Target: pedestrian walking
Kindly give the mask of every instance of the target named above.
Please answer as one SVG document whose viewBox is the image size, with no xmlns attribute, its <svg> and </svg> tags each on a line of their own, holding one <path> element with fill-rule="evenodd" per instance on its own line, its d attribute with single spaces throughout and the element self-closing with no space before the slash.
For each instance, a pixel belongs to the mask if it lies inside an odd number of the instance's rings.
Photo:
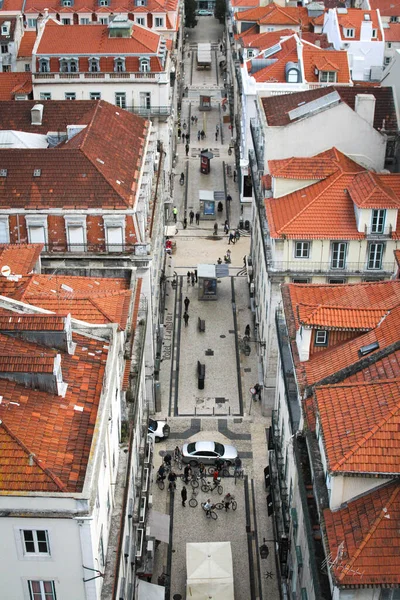
<svg viewBox="0 0 400 600">
<path fill-rule="evenodd" d="M 178 213 L 176 206 L 174 206 L 173 209 L 173 218 L 175 223 L 177 223 L 177 211 Z"/>
<path fill-rule="evenodd" d="M 186 229 L 187 227 L 187 217 L 185 216 L 183 220 L 183 228 Z"/>
<path fill-rule="evenodd" d="M 234 236 L 232 232 L 229 234 L 229 238 L 228 245 L 230 245 L 232 241 L 233 244 L 234 242 Z"/>
<path fill-rule="evenodd" d="M 198 118 L 196 115 L 195 117 L 195 122 L 196 126 L 198 122 Z"/>
<path fill-rule="evenodd" d="M 194 123 L 194 117 L 192 114 L 191 119 L 192 126 Z"/>
<path fill-rule="evenodd" d="M 183 127 L 183 130 L 186 130 L 187 126 L 185 120 L 182 127 Z"/>
<path fill-rule="evenodd" d="M 216 133 L 219 133 L 219 124 L 217 124 L 216 127 Z"/>
<path fill-rule="evenodd" d="M 187 312 L 185 312 L 183 316 L 184 321 L 185 323 L 185 327 L 187 327 L 188 326 L 189 316 Z"/>
<path fill-rule="evenodd" d="M 236 182 L 237 178 L 237 174 L 236 169 L 234 169 L 233 174 L 233 181 Z"/>
<path fill-rule="evenodd" d="M 181 137 L 181 132 L 182 134 L 181 129 L 179 126 L 178 131 L 178 137 L 180 140 Z"/>
<path fill-rule="evenodd" d="M 196 268 L 194 272 L 195 277 L 195 281 L 197 284 L 198 280 L 198 275 L 197 270 Z"/>
<path fill-rule="evenodd" d="M 245 335 L 246 337 L 250 337 L 250 325 L 248 325 L 250 324 L 246 325 L 245 331 Z"/>
<path fill-rule="evenodd" d="M 168 476 L 169 485 L 168 486 L 168 490 L 170 490 L 174 491 L 176 488 L 176 483 L 177 475 L 172 471 L 171 471 Z"/>
<path fill-rule="evenodd" d="M 216 131 L 215 136 L 215 141 L 218 141 L 218 131 Z"/>
<path fill-rule="evenodd" d="M 190 466 L 190 465 L 187 464 L 184 469 L 184 479 L 185 483 L 188 483 L 190 478 L 192 474 L 192 470 Z"/>
<path fill-rule="evenodd" d="M 182 142 L 185 143 L 185 135 L 183 132 L 181 138 L 182 136 Z"/>
<path fill-rule="evenodd" d="M 227 219 L 224 224 L 224 233 L 227 234 L 229 233 L 229 224 Z"/>
<path fill-rule="evenodd" d="M 195 215 L 192 209 L 189 214 L 190 222 L 191 225 L 193 222 L 194 217 Z"/>
<path fill-rule="evenodd" d="M 206 136 L 205 132 L 203 131 L 205 130 L 201 130 L 201 139 L 204 140 Z"/>
<path fill-rule="evenodd" d="M 235 231 L 235 235 L 236 241 L 239 241 L 240 237 L 240 232 L 238 228 Z"/>
<path fill-rule="evenodd" d="M 186 296 L 184 300 L 185 312 L 188 312 L 189 304 L 190 306 L 190 301 L 188 297 Z"/>
<path fill-rule="evenodd" d="M 200 212 L 196 212 L 195 219 L 196 217 L 196 225 L 199 225 L 200 219 Z"/>
<path fill-rule="evenodd" d="M 186 157 L 188 157 L 189 151 L 189 145 L 187 142 L 185 147 Z"/>
<path fill-rule="evenodd" d="M 199 129 L 198 131 L 197 138 L 199 142 L 201 138 L 201 133 Z"/>
<path fill-rule="evenodd" d="M 188 271 L 187 274 L 187 281 L 188 285 L 190 283 L 191 275 L 190 271 Z"/>
<path fill-rule="evenodd" d="M 195 284 L 195 276 L 193 271 L 191 274 L 191 283 L 193 287 Z"/>
<path fill-rule="evenodd" d="M 226 198 L 227 203 L 228 202 L 231 202 L 232 201 L 232 197 L 229 193 Z"/>
<path fill-rule="evenodd" d="M 184 508 L 187 498 L 187 490 L 185 486 L 184 485 L 181 491 L 182 505 Z"/>
<path fill-rule="evenodd" d="M 188 132 L 186 135 L 186 140 L 188 144 L 190 141 L 190 135 Z"/>
</svg>

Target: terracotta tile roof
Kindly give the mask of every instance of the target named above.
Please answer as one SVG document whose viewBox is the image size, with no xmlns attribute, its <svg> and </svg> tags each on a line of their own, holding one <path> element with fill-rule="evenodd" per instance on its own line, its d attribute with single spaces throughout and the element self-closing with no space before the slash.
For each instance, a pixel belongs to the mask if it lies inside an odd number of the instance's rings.
<svg viewBox="0 0 400 600">
<path fill-rule="evenodd" d="M 310 32 L 302 32 L 302 39 L 320 48 L 325 49 L 332 48 L 332 45 L 329 43 L 327 35 L 325 34 Z M 320 18 L 316 18 L 313 23 L 316 23 Z M 321 15 L 322 21 L 323 24 L 323 15 Z"/>
<path fill-rule="evenodd" d="M 118 208 L 122 209 L 133 206 L 137 190 L 138 178 L 144 158 L 143 150 L 148 132 L 149 123 L 140 117 L 119 109 L 103 101 L 98 101 L 92 119 L 85 129 L 70 140 L 60 144 L 56 148 L 38 149 L 6 149 L 0 150 L 1 167 L 7 169 L 7 176 L 0 179 L 0 207 L 33 208 L 57 207 L 62 208 L 71 207 L 85 209 L 91 207 Z M 32 180 L 34 169 L 41 168 L 41 176 Z"/>
<path fill-rule="evenodd" d="M 378 208 L 397 209 L 400 207 L 400 199 L 396 197 L 395 192 L 376 177 L 374 173 L 365 171 L 356 175 L 353 179 L 348 191 L 354 203 L 360 208 L 365 208 L 380 209 Z"/>
<path fill-rule="evenodd" d="M 369 0 L 369 3 L 372 9 L 376 10 L 379 9 L 381 15 L 389 17 L 390 16 L 400 16 L 400 2 L 397 0 Z M 385 33 L 386 35 L 386 30 Z"/>
<path fill-rule="evenodd" d="M 368 14 L 370 17 L 369 22 L 372 22 L 372 28 L 377 30 L 377 36 L 376 41 L 382 41 L 382 34 L 379 23 L 378 15 L 376 10 L 372 10 L 354 9 L 348 8 L 346 14 L 342 14 L 338 13 L 337 16 L 339 27 L 346 28 L 354 28 L 354 36 L 349 41 L 355 41 L 360 40 L 361 25 L 364 20 L 364 15 Z M 344 36 L 341 30 L 342 39 L 348 40 Z"/>
<path fill-rule="evenodd" d="M 400 250 L 395 250 L 394 252 L 396 261 L 399 266 L 400 266 Z"/>
<path fill-rule="evenodd" d="M 32 76 L 30 73 L 22 72 L 8 72 L 6 73 L 0 73 L 0 100 L 13 100 L 16 94 L 32 94 Z"/>
<path fill-rule="evenodd" d="M 351 78 L 347 52 L 343 50 L 327 50 L 313 46 L 307 42 L 303 41 L 303 62 L 305 78 L 307 82 L 319 82 L 319 75 L 314 71 L 332 71 L 336 72 L 336 79 L 337 83 L 351 83 Z"/>
<path fill-rule="evenodd" d="M 288 6 L 282 7 L 272 2 L 266 6 L 262 6 L 244 11 L 236 12 L 234 17 L 238 21 L 255 22 L 262 25 L 276 25 L 299 26 L 304 29 L 308 30 L 311 20 L 305 7 L 296 7 Z"/>
<path fill-rule="evenodd" d="M 129 360 L 125 360 L 125 365 L 123 377 L 122 386 L 122 391 L 127 391 L 129 387 L 129 379 L 131 363 Z"/>
<path fill-rule="evenodd" d="M 0 105 L 0 129 L 7 129 L 45 134 L 50 131 L 55 131 L 66 132 L 67 125 L 76 124 L 88 125 L 95 116 L 98 101 L 82 100 L 73 102 L 57 101 L 45 101 L 42 120 L 42 125 L 32 125 L 31 120 L 31 108 L 41 102 L 34 100 L 27 100 L 23 102 L 7 101 L 2 101 Z"/>
<path fill-rule="evenodd" d="M 0 269 L 4 266 L 9 266 L 13 275 L 27 275 L 32 272 L 39 259 L 41 252 L 43 248 L 43 244 L 0 244 Z"/>
<path fill-rule="evenodd" d="M 324 517 L 329 555 L 338 560 L 331 566 L 331 571 L 334 582 L 339 586 L 363 587 L 370 586 L 384 587 L 397 586 L 400 582 L 400 539 L 398 533 L 398 525 L 400 517 L 400 485 L 397 480 L 390 484 L 365 494 L 349 503 L 344 507 L 334 512 L 327 509 L 323 512 Z"/>
<path fill-rule="evenodd" d="M 0 422 L 0 491 L 47 491 L 80 492 L 83 487 L 95 428 L 108 348 L 104 341 L 73 334 L 73 340 L 77 345 L 74 356 L 60 352 L 63 379 L 68 385 L 64 398 L 37 389 L 33 390 L 8 379 L 0 378 Z M 0 334 L 0 343 L 3 355 L 7 353 L 16 356 L 39 356 L 43 349 L 40 345 Z"/>
<path fill-rule="evenodd" d="M 2 10 L 4 14 L 15 12 L 22 13 L 23 9 L 23 2 L 20 0 L 4 0 L 2 6 Z"/>
<path fill-rule="evenodd" d="M 240 41 L 242 46 L 246 48 L 256 48 L 261 50 L 265 50 L 280 42 L 281 39 L 286 37 L 291 36 L 295 33 L 292 29 L 285 29 L 273 32 L 259 33 L 256 26 L 236 36 L 236 38 Z"/>
<path fill-rule="evenodd" d="M 329 472 L 352 474 L 359 473 L 395 475 L 400 473 L 400 378 L 388 381 L 381 380 L 377 382 L 315 387 L 315 400 L 320 423 Z"/>
<path fill-rule="evenodd" d="M 400 23 L 389 23 L 389 28 L 385 28 L 384 32 L 385 38 L 385 42 L 400 42 Z"/>
<path fill-rule="evenodd" d="M 376 327 L 387 314 L 386 310 L 379 308 L 359 308 L 342 306 L 318 305 L 312 305 L 300 304 L 297 306 L 298 316 L 298 321 L 303 325 L 313 328 L 333 329 L 363 331 L 368 331 Z"/>
<path fill-rule="evenodd" d="M 230 2 L 232 7 L 245 7 L 249 8 L 249 9 L 258 7 L 260 3 L 260 0 L 231 0 Z"/>
<path fill-rule="evenodd" d="M 0 312 L 0 331 L 4 332 L 17 331 L 63 331 L 65 328 L 65 317 L 60 315 L 23 314 L 16 314 L 6 310 L 6 314 Z"/>
<path fill-rule="evenodd" d="M 253 61 L 249 60 L 247 63 L 247 67 L 253 78 L 258 82 L 269 82 L 274 83 L 286 81 L 286 73 L 285 69 L 287 62 L 298 62 L 298 56 L 296 36 L 291 36 L 291 37 L 281 41 L 281 50 L 277 50 L 275 54 L 269 56 L 268 59 L 276 59 L 276 62 L 258 70 L 253 72 Z"/>
<path fill-rule="evenodd" d="M 354 195 L 360 190 L 356 200 L 361 202 L 362 194 L 368 194 L 371 186 L 355 184 L 353 192 L 349 192 L 360 174 L 369 174 L 365 169 L 335 149 L 320 154 L 313 158 L 275 160 L 268 163 L 272 168 L 271 173 L 272 177 L 312 180 L 321 180 L 280 198 L 265 198 L 265 205 L 271 237 L 275 238 L 284 236 L 290 239 L 363 239 L 365 234 L 357 230 L 354 208 Z M 400 191 L 400 174 L 379 175 L 373 174 L 373 179 L 379 187 L 376 192 L 372 189 L 371 198 L 367 195 L 363 206 L 398 207 L 394 200 Z M 324 159 L 332 155 L 331 167 L 334 172 L 329 176 L 329 162 Z M 397 239 L 400 233 L 397 229 L 391 233 L 392 239 Z"/>
<path fill-rule="evenodd" d="M 36 35 L 37 37 L 36 31 L 25 31 L 22 38 L 18 51 L 18 58 L 27 57 L 31 57 L 33 48 L 36 40 Z"/>
<path fill-rule="evenodd" d="M 143 27 L 133 25 L 131 38 L 110 38 L 107 26 L 96 25 L 96 26 L 75 25 L 63 26 L 50 19 L 46 24 L 37 49 L 37 55 L 74 55 L 85 54 L 98 56 L 112 54 L 157 54 L 160 42 L 160 35 Z"/>
<path fill-rule="evenodd" d="M 263 187 L 264 190 L 271 190 L 272 188 L 272 179 L 270 174 L 266 174 L 261 177 L 261 183 Z"/>
<path fill-rule="evenodd" d="M 34 354 L 25 354 L 22 356 L 2 352 L 0 355 L 0 373 L 13 373 L 11 372 L 20 373 L 47 373 L 52 374 L 54 369 L 54 362 L 55 354 L 49 355 L 43 355 L 43 352 L 39 357 Z"/>
<path fill-rule="evenodd" d="M 345 379 L 345 383 L 360 383 L 369 382 L 381 379 L 387 379 L 400 378 L 400 349 L 391 353 L 387 356 L 370 364 L 359 371 L 350 376 Z"/>
<path fill-rule="evenodd" d="M 355 105 L 356 95 L 365 93 L 374 95 L 376 101 L 375 108 L 374 125 L 375 129 L 379 130 L 383 129 L 397 131 L 397 119 L 395 105 L 393 95 L 393 91 L 391 87 L 376 87 L 372 88 L 365 86 L 328 86 L 296 93 L 267 97 L 262 99 L 262 103 L 267 120 L 269 126 L 283 126 L 293 122 L 289 117 L 288 113 L 302 104 L 307 103 L 327 95 L 335 90 L 340 96 L 342 101 L 346 103 L 349 107 L 355 110 Z"/>
<path fill-rule="evenodd" d="M 43 13 L 45 8 L 49 8 L 49 13 L 54 14 L 62 12 L 73 13 L 97 13 L 106 12 L 102 9 L 107 9 L 107 7 L 99 7 L 98 0 L 74 0 L 73 6 L 62 8 L 58 0 L 26 0 L 24 13 Z M 177 10 L 178 0 L 166 0 L 162 1 L 154 0 L 148 0 L 146 8 L 149 13 L 156 13 L 168 11 L 173 12 Z M 136 14 L 142 7 L 137 7 L 125 0 L 112 0 L 112 7 L 107 12 L 121 13 L 126 14 L 131 13 Z"/>
</svg>

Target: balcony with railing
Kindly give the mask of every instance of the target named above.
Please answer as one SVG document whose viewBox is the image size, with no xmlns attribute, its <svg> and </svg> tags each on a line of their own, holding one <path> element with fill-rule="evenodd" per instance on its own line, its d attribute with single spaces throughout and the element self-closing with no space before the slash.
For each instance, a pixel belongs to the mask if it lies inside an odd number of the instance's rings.
<svg viewBox="0 0 400 600">
<path fill-rule="evenodd" d="M 253 144 L 258 170 L 261 174 L 264 170 L 264 138 L 257 118 L 250 118 L 250 130 L 252 138 Z"/>
<path fill-rule="evenodd" d="M 107 255 L 109 254 L 113 256 L 124 255 L 140 254 L 141 244 L 108 244 L 104 243 L 88 244 L 78 243 L 80 244 L 74 244 L 55 242 L 50 241 L 44 245 L 43 253 L 48 254 L 66 253 L 83 256 L 92 254 L 97 255 Z"/>
<path fill-rule="evenodd" d="M 89 82 L 94 81 L 97 83 L 111 82 L 134 81 L 140 83 L 168 83 L 168 76 L 166 72 L 73 72 L 36 72 L 31 74 L 35 83 L 40 83 L 49 81 L 61 83 L 66 83 Z"/>
<path fill-rule="evenodd" d="M 392 226 L 390 225 L 385 227 L 379 227 L 365 226 L 365 234 L 368 240 L 372 239 L 381 240 L 391 237 L 392 233 Z"/>
<path fill-rule="evenodd" d="M 278 414 L 276 410 L 272 410 L 272 418 L 273 450 L 274 451 L 270 452 L 269 461 L 271 477 L 271 490 L 274 507 L 274 511 L 276 528 L 279 537 L 288 533 L 289 529 L 289 509 L 288 500 L 289 502 L 287 483 L 285 477 L 285 465 L 283 453 L 283 445 L 279 429 Z"/>
<path fill-rule="evenodd" d="M 289 414 L 291 433 L 295 434 L 299 427 L 301 412 L 299 399 L 297 389 L 297 383 L 295 377 L 294 368 L 288 334 L 283 312 L 282 308 L 278 308 L 275 313 L 275 317 L 277 336 L 283 379 L 285 390 L 285 397 Z"/>
<path fill-rule="evenodd" d="M 168 106 L 153 106 L 147 107 L 135 106 L 131 107 L 131 106 L 124 108 L 128 111 L 138 115 L 145 118 L 156 117 L 168 117 L 171 113 L 172 105 Z"/>
<path fill-rule="evenodd" d="M 345 263 L 337 267 L 331 262 L 315 262 L 307 260 L 302 260 L 294 259 L 291 261 L 280 261 L 271 259 L 268 263 L 268 271 L 281 274 L 294 274 L 298 273 L 307 274 L 328 274 L 332 276 L 342 276 L 344 277 L 361 275 L 371 277 L 391 276 L 394 272 L 395 266 L 394 260 L 375 264 L 375 268 L 368 268 L 369 266 L 365 261 Z"/>
</svg>

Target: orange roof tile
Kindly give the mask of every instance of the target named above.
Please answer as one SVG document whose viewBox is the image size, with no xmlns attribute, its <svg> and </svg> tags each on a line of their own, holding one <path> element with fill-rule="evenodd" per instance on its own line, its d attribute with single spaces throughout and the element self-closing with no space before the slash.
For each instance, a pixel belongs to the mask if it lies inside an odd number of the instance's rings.
<svg viewBox="0 0 400 600">
<path fill-rule="evenodd" d="M 32 93 L 32 76 L 30 73 L 22 72 L 7 72 L 5 73 L 0 73 L 0 100 L 14 100 L 16 94 L 26 94 L 28 95 Z"/>
<path fill-rule="evenodd" d="M 231 6 L 235 8 L 236 7 L 240 7 L 255 8 L 259 6 L 260 2 L 260 0 L 231 0 Z"/>
<path fill-rule="evenodd" d="M 39 259 L 41 252 L 43 248 L 43 244 L 0 244 L 0 269 L 4 266 L 9 266 L 13 275 L 26 275 L 32 272 Z"/>
<path fill-rule="evenodd" d="M 385 37 L 385 42 L 400 42 L 400 23 L 388 23 L 389 27 L 385 29 L 384 33 Z M 400 13 L 400 5 L 399 7 L 399 15 Z"/>
<path fill-rule="evenodd" d="M 13 352 L 3 353 L 3 350 L 0 354 L 0 373 L 48 373 L 52 374 L 54 369 L 54 362 L 55 354 L 50 355 L 46 355 L 42 353 L 39 357 L 34 354 L 25 354 L 22 356 L 11 354 Z"/>
<path fill-rule="evenodd" d="M 315 387 L 315 398 L 328 465 L 329 472 L 350 474 L 363 473 L 387 475 L 400 474 L 400 378 L 387 381 L 382 380 L 370 383 L 344 384 L 329 386 Z"/>
<path fill-rule="evenodd" d="M 267 5 L 235 13 L 235 19 L 238 21 L 254 22 L 263 25 L 277 25 L 300 26 L 304 29 L 308 30 L 311 20 L 305 7 L 288 6 L 282 7 L 272 2 Z"/>
<path fill-rule="evenodd" d="M 347 52 L 344 50 L 334 50 L 319 48 L 303 40 L 303 62 L 305 78 L 307 82 L 319 82 L 319 74 L 314 71 L 329 71 L 336 72 L 336 83 L 351 83 L 351 78 Z"/>
<path fill-rule="evenodd" d="M 285 29 L 272 32 L 258 33 L 255 25 L 254 27 L 247 30 L 237 36 L 243 47 L 248 48 L 256 48 L 261 50 L 265 50 L 273 46 L 283 38 L 293 35 L 294 31 L 291 29 Z"/>
<path fill-rule="evenodd" d="M 379 587 L 398 586 L 400 582 L 400 539 L 398 533 L 398 525 L 400 518 L 400 485 L 398 481 L 394 482 L 366 494 L 348 503 L 345 507 L 333 512 L 328 509 L 324 510 L 324 516 L 329 555 L 337 560 L 330 568 L 336 586 L 347 585 L 353 587 L 375 586 Z"/>
<path fill-rule="evenodd" d="M 298 320 L 302 325 L 313 328 L 333 329 L 363 331 L 368 331 L 376 327 L 387 314 L 386 310 L 379 308 L 364 308 L 340 306 L 320 305 L 311 305 L 297 304 Z"/>
<path fill-rule="evenodd" d="M 36 35 L 37 37 L 36 31 L 24 31 L 24 32 L 18 51 L 18 58 L 27 57 L 31 57 L 33 48 L 36 40 Z"/>
<path fill-rule="evenodd" d="M 352 37 L 350 41 L 360 40 L 361 25 L 364 20 L 364 15 L 369 15 L 369 20 L 372 24 L 372 28 L 377 30 L 377 41 L 382 41 L 382 34 L 379 23 L 378 15 L 376 10 L 372 10 L 354 9 L 348 8 L 346 14 L 337 13 L 338 22 L 340 27 L 345 28 L 354 28 L 354 37 Z M 346 40 L 350 39 L 342 35 L 342 39 Z"/>
<path fill-rule="evenodd" d="M 107 26 L 95 26 L 75 25 L 63 26 L 50 19 L 46 24 L 37 49 L 37 55 L 75 55 L 85 54 L 98 56 L 112 54 L 157 54 L 160 42 L 160 35 L 150 30 L 135 24 L 132 28 L 132 36 L 128 38 L 110 38 Z"/>
<path fill-rule="evenodd" d="M 400 200 L 396 195 L 393 189 L 386 185 L 371 172 L 364 171 L 355 176 L 351 184 L 348 189 L 350 195 L 354 203 L 360 208 L 373 208 L 377 209 L 382 208 L 392 208 L 396 209 L 400 207 Z M 397 176 L 400 182 L 400 175 Z"/>
<path fill-rule="evenodd" d="M 65 316 L 59 315 L 27 314 L 16 314 L 10 311 L 5 311 L 0 314 L 0 331 L 4 332 L 19 331 L 63 331 L 65 328 Z"/>
<path fill-rule="evenodd" d="M 0 489 L 4 491 L 59 491 L 78 492 L 82 490 L 94 432 L 108 349 L 103 340 L 73 334 L 73 341 L 77 344 L 73 357 L 59 350 L 63 379 L 68 385 L 64 398 L 36 389 L 30 389 L 13 381 L 0 378 L 0 395 L 2 399 L 0 405 Z M 3 353 L 21 357 L 41 354 L 43 346 L 0 334 L 0 345 Z M 74 410 L 77 405 L 84 410 Z M 39 465 L 44 474 L 40 474 Z"/>
<path fill-rule="evenodd" d="M 341 170 L 341 164 L 345 165 L 344 160 L 344 155 L 335 149 L 331 149 L 312 157 L 293 157 L 286 159 L 268 160 L 269 171 L 272 177 L 290 179 L 322 180 L 335 173 Z"/>
<path fill-rule="evenodd" d="M 373 10 L 379 9 L 381 15 L 386 16 L 400 16 L 400 4 L 399 0 L 369 0 L 369 4 Z M 386 36 L 386 30 L 385 33 Z"/>
</svg>

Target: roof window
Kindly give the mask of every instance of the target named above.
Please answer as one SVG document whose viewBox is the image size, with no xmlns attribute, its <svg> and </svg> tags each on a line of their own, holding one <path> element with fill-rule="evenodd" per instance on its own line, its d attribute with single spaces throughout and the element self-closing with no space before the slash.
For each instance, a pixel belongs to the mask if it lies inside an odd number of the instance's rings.
<svg viewBox="0 0 400 600">
<path fill-rule="evenodd" d="M 34 169 L 33 174 L 34 177 L 40 177 L 41 175 L 41 169 Z"/>
<path fill-rule="evenodd" d="M 379 349 L 379 342 L 373 342 L 373 343 L 363 346 L 359 349 L 358 353 L 360 357 L 361 357 L 365 356 L 374 351 L 378 349 Z"/>
<path fill-rule="evenodd" d="M 0 177 L 7 177 L 7 169 L 0 169 Z"/>
<path fill-rule="evenodd" d="M 346 28 L 344 29 L 345 37 L 348 38 L 354 38 L 355 36 L 355 30 L 352 28 Z"/>
<path fill-rule="evenodd" d="M 2 24 L 1 29 L 1 34 L 7 36 L 11 35 L 10 34 L 11 21 L 6 21 Z M 1 7 L 1 3 L 0 5 Z"/>
<path fill-rule="evenodd" d="M 369 13 L 365 13 L 364 16 L 364 20 L 366 21 L 370 21 L 371 19 L 370 15 Z"/>
</svg>

